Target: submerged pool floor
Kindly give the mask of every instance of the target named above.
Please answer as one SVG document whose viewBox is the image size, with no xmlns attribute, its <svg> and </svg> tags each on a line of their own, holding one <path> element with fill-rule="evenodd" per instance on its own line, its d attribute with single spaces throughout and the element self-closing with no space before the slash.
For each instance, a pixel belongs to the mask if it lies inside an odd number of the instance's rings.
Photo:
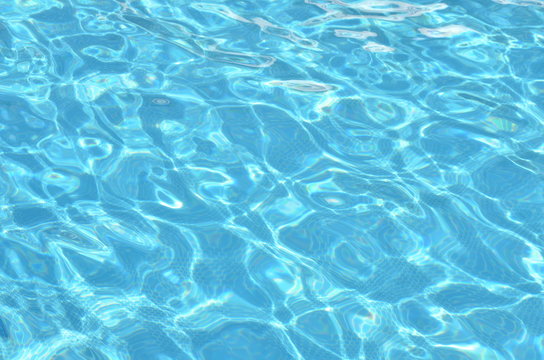
<svg viewBox="0 0 544 360">
<path fill-rule="evenodd" d="M 228 0 L 209 2 L 178 0 L 0 0 L 0 360 L 18 360 L 543 360 L 544 350 L 544 0 L 353 1 L 349 0 Z"/>
</svg>

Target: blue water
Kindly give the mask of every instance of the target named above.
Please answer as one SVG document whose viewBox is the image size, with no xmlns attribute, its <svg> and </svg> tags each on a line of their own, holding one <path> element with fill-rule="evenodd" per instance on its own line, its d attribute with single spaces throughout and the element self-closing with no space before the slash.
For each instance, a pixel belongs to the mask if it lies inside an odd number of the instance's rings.
<svg viewBox="0 0 544 360">
<path fill-rule="evenodd" d="M 0 359 L 51 360 L 328 360 L 351 359 L 380 360 L 543 360 L 544 353 L 544 0 L 353 1 L 349 0 L 229 0 L 210 2 L 171 0 L 0 0 Z"/>
</svg>

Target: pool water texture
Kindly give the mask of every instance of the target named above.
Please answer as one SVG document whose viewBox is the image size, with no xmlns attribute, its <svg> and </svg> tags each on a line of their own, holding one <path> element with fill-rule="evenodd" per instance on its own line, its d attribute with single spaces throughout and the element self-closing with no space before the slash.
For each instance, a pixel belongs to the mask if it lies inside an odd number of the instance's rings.
<svg viewBox="0 0 544 360">
<path fill-rule="evenodd" d="M 544 360 L 544 0 L 415 0 L 411 1 L 353 0 L 0 0 L 0 360 L 341 360 Z"/>
</svg>

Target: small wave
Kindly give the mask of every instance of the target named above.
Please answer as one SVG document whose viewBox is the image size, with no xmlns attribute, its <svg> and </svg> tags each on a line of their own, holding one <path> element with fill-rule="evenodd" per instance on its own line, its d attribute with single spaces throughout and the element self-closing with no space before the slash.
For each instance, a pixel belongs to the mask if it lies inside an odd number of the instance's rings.
<svg viewBox="0 0 544 360">
<path fill-rule="evenodd" d="M 395 48 L 374 42 L 368 42 L 367 44 L 363 46 L 363 49 L 370 52 L 394 52 Z"/>
<path fill-rule="evenodd" d="M 472 32 L 476 31 L 470 28 L 461 25 L 449 25 L 444 27 L 432 28 L 419 28 L 418 31 L 424 35 L 431 38 L 443 38 L 455 36 L 467 32 Z"/>
<path fill-rule="evenodd" d="M 277 80 L 273 81 L 269 81 L 264 84 L 270 86 L 275 86 L 286 87 L 295 90 L 305 92 L 325 92 L 330 91 L 335 89 L 335 87 L 331 85 L 305 80 L 287 80 L 283 81 Z"/>
</svg>

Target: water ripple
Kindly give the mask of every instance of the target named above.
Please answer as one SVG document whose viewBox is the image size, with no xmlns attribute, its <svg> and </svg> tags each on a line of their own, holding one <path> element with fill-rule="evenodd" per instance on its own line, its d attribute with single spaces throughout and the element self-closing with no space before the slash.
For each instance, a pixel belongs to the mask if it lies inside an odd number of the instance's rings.
<svg viewBox="0 0 544 360">
<path fill-rule="evenodd" d="M 544 3 L 539 0 L 432 1 L 340 0 L 273 1 L 97 0 L 19 0 L 0 2 L 0 338 L 0 359 L 111 359 L 204 360 L 475 359 L 541 360 L 544 355 L 544 244 L 543 227 L 544 191 L 544 82 L 542 78 Z"/>
</svg>

